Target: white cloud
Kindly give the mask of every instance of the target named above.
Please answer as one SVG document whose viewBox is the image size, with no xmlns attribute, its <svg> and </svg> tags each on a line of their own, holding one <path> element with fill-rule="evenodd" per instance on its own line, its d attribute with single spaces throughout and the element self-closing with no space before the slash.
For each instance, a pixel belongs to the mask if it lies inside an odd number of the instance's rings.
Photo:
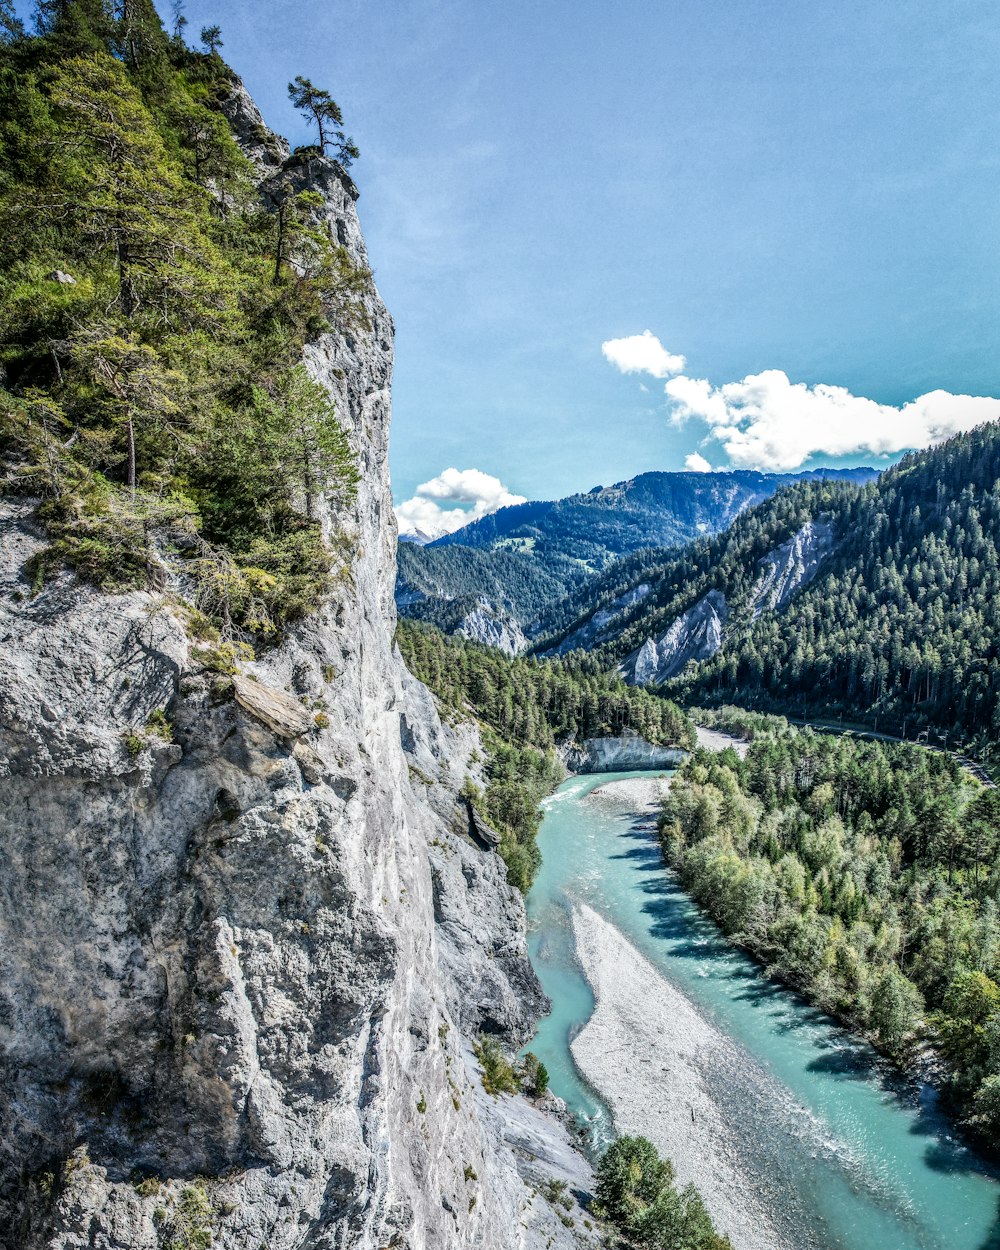
<svg viewBox="0 0 1000 1250">
<path fill-rule="evenodd" d="M 681 372 L 687 363 L 683 356 L 672 354 L 665 349 L 657 336 L 648 329 L 639 334 L 602 342 L 602 354 L 623 373 L 647 373 L 659 380 Z"/>
<path fill-rule="evenodd" d="M 712 472 L 712 466 L 709 461 L 697 453 L 692 453 L 687 456 L 685 460 L 685 468 L 689 471 L 701 473 L 705 473 Z"/>
<path fill-rule="evenodd" d="M 664 390 L 674 406 L 673 419 L 677 422 L 693 417 L 705 422 L 735 466 L 781 471 L 796 469 L 812 456 L 820 454 L 832 457 L 869 453 L 881 456 L 930 445 L 991 420 L 1000 419 L 1000 399 L 951 394 L 942 390 L 931 391 L 900 407 L 882 404 L 834 385 L 794 383 L 781 370 L 768 370 L 716 388 L 706 380 L 679 376 L 666 381 Z"/>
<path fill-rule="evenodd" d="M 498 478 L 476 469 L 459 470 L 452 467 L 417 487 L 415 495 L 395 508 L 400 533 L 433 539 L 452 532 L 501 508 L 526 502 L 525 497 L 511 493 Z M 461 506 L 449 508 L 442 507 L 438 501 L 451 501 Z"/>
</svg>

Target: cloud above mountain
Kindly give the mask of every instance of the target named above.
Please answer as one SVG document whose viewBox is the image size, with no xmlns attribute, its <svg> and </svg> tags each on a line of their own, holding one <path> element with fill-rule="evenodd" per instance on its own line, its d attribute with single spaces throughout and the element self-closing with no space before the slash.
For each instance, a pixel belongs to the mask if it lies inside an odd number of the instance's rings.
<svg viewBox="0 0 1000 1250">
<path fill-rule="evenodd" d="M 675 425 L 694 419 L 709 427 L 704 443 L 715 439 L 733 467 L 781 471 L 796 470 L 814 456 L 838 457 L 866 454 L 884 456 L 931 445 L 988 421 L 1000 419 L 1000 399 L 934 390 L 900 406 L 880 403 L 836 385 L 793 382 L 782 370 L 769 369 L 720 386 L 673 369 L 663 386 Z M 623 372 L 642 372 L 664 379 L 665 360 L 684 361 L 668 352 L 648 330 L 628 339 L 612 340 L 601 345 L 604 356 Z M 703 472 L 709 462 L 697 452 L 687 458 L 686 467 Z"/>
<path fill-rule="evenodd" d="M 400 534 L 431 539 L 441 537 L 502 508 L 526 502 L 525 497 L 510 492 L 500 479 L 474 468 L 460 470 L 450 466 L 434 478 L 417 486 L 414 496 L 395 507 Z M 444 503 L 454 503 L 455 507 L 445 507 Z"/>
</svg>

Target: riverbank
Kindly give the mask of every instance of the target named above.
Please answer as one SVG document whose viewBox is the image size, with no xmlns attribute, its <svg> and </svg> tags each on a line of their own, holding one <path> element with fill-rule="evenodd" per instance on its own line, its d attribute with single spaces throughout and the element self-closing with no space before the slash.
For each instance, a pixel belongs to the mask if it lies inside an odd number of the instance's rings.
<svg viewBox="0 0 1000 1250">
<path fill-rule="evenodd" d="M 784 1242 L 759 1201 L 752 1179 L 740 1165 L 738 1148 L 706 1084 L 707 1069 L 745 1070 L 748 1058 L 692 1005 L 617 929 L 586 904 L 578 904 L 572 912 L 577 953 L 595 999 L 595 1009 L 588 1023 L 571 1043 L 573 1057 L 583 1074 L 610 1106 L 617 1133 L 646 1135 L 673 1163 L 680 1184 L 694 1183 L 699 1188 L 719 1230 L 729 1236 L 736 1250 L 784 1250 Z M 761 1069 L 752 1083 L 763 1097 L 770 1080 Z"/>
</svg>

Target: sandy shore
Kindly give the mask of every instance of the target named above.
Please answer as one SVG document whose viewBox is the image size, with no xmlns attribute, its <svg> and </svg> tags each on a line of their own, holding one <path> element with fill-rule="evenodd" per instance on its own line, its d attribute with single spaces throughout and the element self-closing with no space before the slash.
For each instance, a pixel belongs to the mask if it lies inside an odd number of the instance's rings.
<svg viewBox="0 0 1000 1250">
<path fill-rule="evenodd" d="M 790 1250 L 771 1223 L 750 1178 L 741 1167 L 736 1143 L 705 1083 L 710 1069 L 746 1072 L 747 1057 L 692 1006 L 614 926 L 585 904 L 574 908 L 574 926 L 578 955 L 596 999 L 595 1013 L 570 1046 L 579 1068 L 610 1107 L 618 1133 L 646 1135 L 674 1165 L 681 1185 L 693 1181 L 701 1192 L 719 1229 L 730 1236 L 735 1250 Z M 761 1095 L 762 1073 L 753 1076 L 753 1084 Z"/>
</svg>

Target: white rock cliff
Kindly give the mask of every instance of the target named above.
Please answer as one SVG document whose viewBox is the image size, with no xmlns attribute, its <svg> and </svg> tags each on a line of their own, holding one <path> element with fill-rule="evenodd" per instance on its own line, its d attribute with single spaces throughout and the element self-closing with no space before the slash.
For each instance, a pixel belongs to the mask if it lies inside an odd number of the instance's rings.
<svg viewBox="0 0 1000 1250">
<path fill-rule="evenodd" d="M 524 908 L 497 855 L 467 838 L 455 797 L 475 741 L 471 730 L 443 728 L 428 692 L 406 672 L 393 648 L 394 529 L 387 466 L 393 326 L 374 288 L 366 301 L 371 331 L 328 335 L 306 348 L 307 366 L 332 393 L 362 473 L 357 500 L 327 522 L 347 533 L 353 554 L 348 578 L 323 608 L 234 680 L 204 670 L 169 594 L 101 595 L 67 574 L 32 596 L 23 565 L 44 543 L 25 500 L 4 503 L 0 539 L 0 1243 L 4 1250 L 151 1250 L 204 1232 L 218 1250 L 569 1246 L 577 1238 L 520 1176 L 554 1176 L 585 1189 L 590 1174 L 562 1128 L 519 1100 L 485 1098 L 469 1054 L 469 1040 L 482 1028 L 521 1042 L 544 1001 L 524 951 Z M 294 176 L 324 196 L 323 222 L 359 262 L 366 262 L 352 183 L 333 162 L 314 159 Z M 235 131 L 266 175 L 288 154 L 239 87 L 227 108 Z M 173 723 L 173 743 L 145 731 L 156 709 Z"/>
</svg>

